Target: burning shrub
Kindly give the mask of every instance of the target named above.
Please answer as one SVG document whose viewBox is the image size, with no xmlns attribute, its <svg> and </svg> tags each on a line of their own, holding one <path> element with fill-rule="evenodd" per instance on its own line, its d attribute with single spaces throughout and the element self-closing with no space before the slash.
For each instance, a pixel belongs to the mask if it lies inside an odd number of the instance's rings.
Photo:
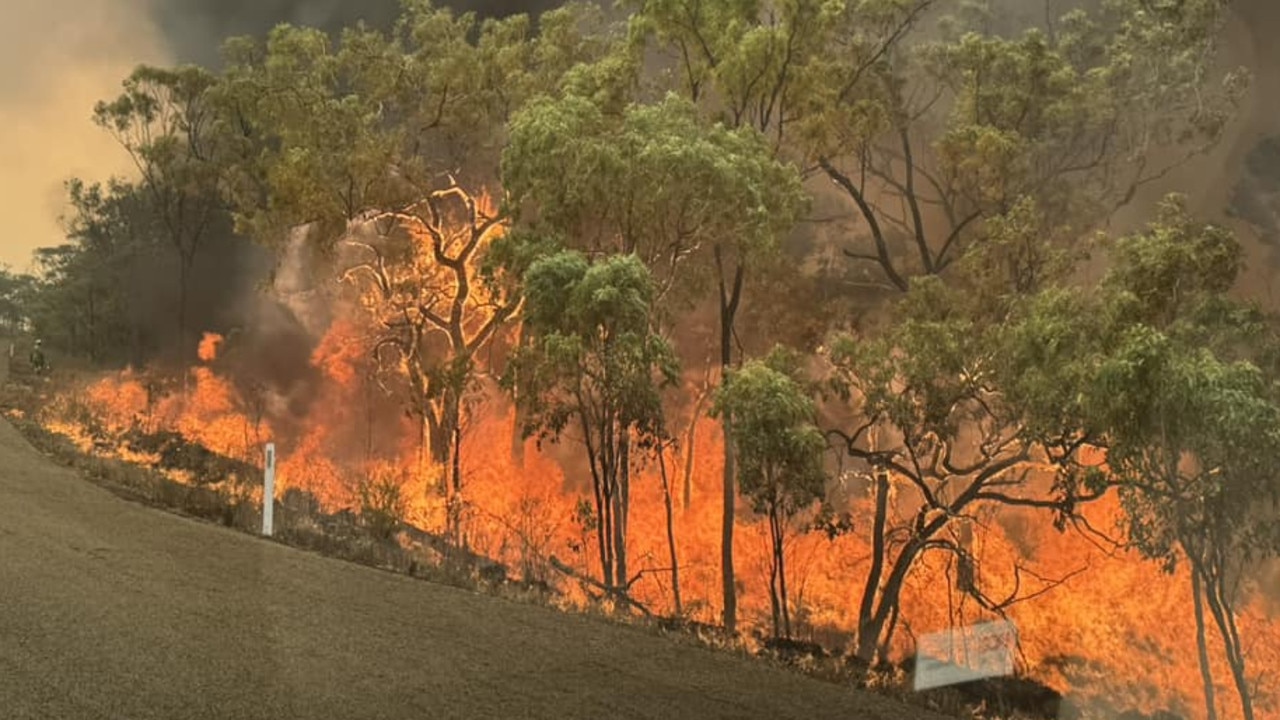
<svg viewBox="0 0 1280 720">
<path fill-rule="evenodd" d="M 217 453 L 177 432 L 165 430 L 148 434 L 137 427 L 125 434 L 123 439 L 125 447 L 132 451 L 157 456 L 157 465 L 162 469 L 186 473 L 195 484 L 214 484 L 226 481 L 242 484 L 257 476 L 258 470 L 250 464 Z"/>
<path fill-rule="evenodd" d="M 300 518 L 312 518 L 320 513 L 322 508 L 318 499 L 312 494 L 297 488 L 287 488 L 278 501 L 287 515 Z"/>
<path fill-rule="evenodd" d="M 817 643 L 787 638 L 766 636 L 762 633 L 756 632 L 756 638 L 760 645 L 757 655 L 770 658 L 788 665 L 800 667 L 812 666 L 816 661 L 827 659 L 830 655 L 826 648 Z"/>
<path fill-rule="evenodd" d="M 404 522 L 408 512 L 408 504 L 402 490 L 405 480 L 404 473 L 392 467 L 383 466 L 372 469 L 360 483 L 358 489 L 361 522 L 377 538 L 386 540 L 391 538 Z"/>
<path fill-rule="evenodd" d="M 91 404 L 75 393 L 59 394 L 43 408 L 42 415 L 57 424 L 74 428 L 83 439 L 95 444 L 107 436 L 107 432 Z"/>
</svg>

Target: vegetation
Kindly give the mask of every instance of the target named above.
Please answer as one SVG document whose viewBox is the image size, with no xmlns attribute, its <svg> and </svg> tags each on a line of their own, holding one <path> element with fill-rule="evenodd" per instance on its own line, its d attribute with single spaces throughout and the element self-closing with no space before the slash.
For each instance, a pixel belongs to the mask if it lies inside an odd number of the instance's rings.
<svg viewBox="0 0 1280 720">
<path fill-rule="evenodd" d="M 584 445 L 592 480 L 594 521 L 604 588 L 623 596 L 635 580 L 628 574 L 627 541 L 631 488 L 632 454 L 654 449 L 665 437 L 658 388 L 675 381 L 678 372 L 670 345 L 651 332 L 655 291 L 647 267 L 633 255 L 615 255 L 594 265 L 578 252 L 566 251 L 535 261 L 524 277 L 527 308 L 524 319 L 532 340 L 513 361 L 514 377 L 519 378 L 518 397 L 524 405 L 527 433 L 557 439 L 568 431 L 576 431 Z"/>
<path fill-rule="evenodd" d="M 738 474 L 741 493 L 750 500 L 755 511 L 768 517 L 770 539 L 770 566 L 769 585 L 775 637 L 791 637 L 791 613 L 787 590 L 785 545 L 792 518 L 823 498 L 825 482 L 822 456 L 826 443 L 817 425 L 816 407 L 803 384 L 794 377 L 798 370 L 784 353 L 775 353 L 764 361 L 752 361 L 733 373 L 719 389 L 713 411 L 718 414 L 731 414 L 736 422 L 733 438 L 736 456 L 740 464 Z"/>
<path fill-rule="evenodd" d="M 223 70 L 139 68 L 94 117 L 136 160 L 137 175 L 99 185 L 70 182 L 66 245 L 41 250 L 36 278 L 0 271 L 0 328 L 32 330 L 59 350 L 101 364 L 148 363 L 177 347 L 188 360 L 195 330 L 226 330 L 205 315 L 193 326 L 194 285 L 244 238 L 272 252 L 281 270 L 300 247 L 323 261 L 323 286 L 365 330 L 356 340 L 366 380 L 418 418 L 419 449 L 445 480 L 450 544 L 466 545 L 460 510 L 469 469 L 462 452 L 474 398 L 512 401 L 521 431 L 584 463 L 585 524 L 600 575 L 586 583 L 632 609 L 632 587 L 647 570 L 628 553 L 641 468 L 658 460 L 676 613 L 701 604 L 734 634 L 742 579 L 733 554 L 740 501 L 768 523 L 771 633 L 790 640 L 801 606 L 787 539 L 819 529 L 861 535 L 871 552 L 863 570 L 842 579 L 857 613 L 847 654 L 868 667 L 889 659 L 902 640 L 904 587 L 924 563 L 940 557 L 963 598 L 994 618 L 1058 583 L 1051 578 L 999 591 L 984 581 L 977 550 L 985 519 L 1037 510 L 1062 531 L 1085 528 L 1085 506 L 1111 496 L 1123 504 L 1123 541 L 1163 566 L 1190 565 L 1206 708 L 1218 710 L 1204 609 L 1221 641 L 1244 718 L 1254 718 L 1256 699 L 1237 622 L 1240 580 L 1255 562 L 1280 555 L 1274 515 L 1280 484 L 1271 470 L 1280 454 L 1280 346 L 1272 316 L 1233 297 L 1242 251 L 1227 231 L 1192 219 L 1175 196 L 1161 203 L 1146 230 L 1116 239 L 1096 234 L 1110 216 L 1218 141 L 1246 84 L 1241 73 L 1215 74 L 1220 0 L 1100 0 L 1063 14 L 1002 12 L 993 3 L 958 0 L 632 0 L 625 24 L 611 25 L 593 5 L 570 4 L 541 16 L 484 21 L 411 0 L 393 29 L 350 28 L 336 39 L 316 30 L 281 25 L 266 38 L 230 39 Z M 683 598 L 667 451 L 684 445 L 684 510 L 688 510 L 697 420 L 714 416 L 722 434 L 718 598 Z M 378 536 L 392 537 L 413 501 L 390 475 L 365 481 L 357 501 Z M 156 331 L 149 303 L 130 294 L 160 276 L 173 285 L 172 330 Z M 1110 261 L 1103 281 L 1085 282 L 1078 272 L 1094 250 Z M 852 222 L 811 224 L 817 205 L 841 207 Z M 851 476 L 867 504 L 836 491 Z M 484 385 L 500 377 L 505 399 Z"/>
</svg>

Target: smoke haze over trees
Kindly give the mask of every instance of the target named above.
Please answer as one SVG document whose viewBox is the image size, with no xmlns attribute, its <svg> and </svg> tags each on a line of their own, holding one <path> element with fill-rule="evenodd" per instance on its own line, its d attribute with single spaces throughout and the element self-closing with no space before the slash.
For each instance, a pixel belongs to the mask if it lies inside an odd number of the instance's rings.
<svg viewBox="0 0 1280 720">
<path fill-rule="evenodd" d="M 222 39 L 240 35 L 263 35 L 277 24 L 284 23 L 317 28 L 333 33 L 362 21 L 373 28 L 388 29 L 399 15 L 402 0 L 152 0 L 151 14 L 177 60 L 212 66 L 219 63 Z M 451 0 L 440 4 L 460 12 L 474 12 L 481 17 L 498 17 L 523 13 L 535 15 L 558 4 L 555 0 Z"/>
<path fill-rule="evenodd" d="M 1088 11 L 1006 15 L 978 3 L 917 0 L 730 2 L 631 0 L 625 24 L 591 2 L 474 23 L 424 0 L 403 4 L 170 2 L 152 8 L 168 60 L 203 64 L 139 68 L 93 115 L 134 166 L 114 181 L 71 181 L 64 240 L 42 248 L 38 279 L 0 273 L 0 325 L 23 319 L 65 356 L 182 380 L 166 422 L 213 439 L 248 463 L 263 437 L 288 437 L 294 468 L 329 506 L 368 511 L 376 480 L 394 513 L 441 525 L 451 551 L 524 552 L 518 561 L 608 607 L 647 614 L 671 608 L 734 632 L 748 626 L 787 642 L 822 625 L 864 671 L 910 652 L 918 629 L 1013 617 L 1067 581 L 1008 548 L 1017 521 L 1093 540 L 1096 506 L 1131 551 L 1191 580 L 1174 590 L 1196 607 L 1195 656 L 1174 658 L 1205 686 L 1165 688 L 1168 698 L 1250 718 L 1267 710 L 1237 624 L 1253 598 L 1234 583 L 1280 553 L 1280 536 L 1251 511 L 1280 504 L 1280 482 L 1268 472 L 1280 450 L 1280 337 L 1274 317 L 1240 284 L 1246 251 L 1231 232 L 1196 216 L 1185 197 L 1147 198 L 1229 139 L 1249 78 L 1219 60 L 1219 0 L 1099 0 Z M 525 495 L 501 514 L 481 506 L 536 483 L 550 486 L 545 529 Z M 151 389 L 126 423 L 154 422 Z M 1025 671 L 1057 679 L 1044 647 Z M 823 596 L 799 581 L 822 561 Z M 218 64 L 210 39 L 240 32 Z"/>
</svg>

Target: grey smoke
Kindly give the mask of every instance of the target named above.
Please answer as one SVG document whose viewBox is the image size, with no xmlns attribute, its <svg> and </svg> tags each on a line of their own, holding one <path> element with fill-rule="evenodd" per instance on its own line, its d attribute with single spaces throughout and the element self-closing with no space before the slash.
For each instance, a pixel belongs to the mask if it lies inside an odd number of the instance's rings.
<svg viewBox="0 0 1280 720">
<path fill-rule="evenodd" d="M 217 64 L 222 39 L 239 35 L 263 35 L 280 23 L 316 27 L 332 33 L 362 21 L 370 27 L 386 30 L 392 26 L 400 13 L 400 0 L 153 0 L 153 17 L 180 61 L 211 65 Z M 534 15 L 561 4 L 559 0 L 454 0 L 437 3 L 458 12 L 474 11 L 481 17 L 497 17 L 522 13 Z"/>
</svg>

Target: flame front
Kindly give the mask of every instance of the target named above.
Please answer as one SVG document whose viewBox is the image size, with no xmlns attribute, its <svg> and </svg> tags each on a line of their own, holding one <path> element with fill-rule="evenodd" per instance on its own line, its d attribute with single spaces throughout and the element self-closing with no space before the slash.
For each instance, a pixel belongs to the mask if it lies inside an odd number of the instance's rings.
<svg viewBox="0 0 1280 720">
<path fill-rule="evenodd" d="M 128 371 L 99 380 L 80 393 L 61 398 L 54 428 L 90 445 L 88 425 L 66 408 L 81 403 L 103 431 L 119 434 L 134 428 L 175 431 L 213 451 L 258 465 L 263 442 L 277 442 L 279 492 L 297 489 L 313 494 L 325 510 L 361 509 L 363 488 L 375 478 L 394 484 L 403 499 L 406 521 L 436 532 L 446 525 L 446 501 L 440 489 L 443 469 L 423 454 L 419 423 L 401 413 L 388 413 L 386 395 L 371 368 L 369 315 L 361 314 L 335 322 L 316 346 L 310 361 L 321 379 L 302 417 L 290 417 L 279 398 L 254 396 L 213 368 L 226 341 L 218 335 L 204 335 L 185 392 L 161 389 L 147 373 Z M 1043 589 L 1007 612 L 1018 630 L 1025 664 L 1043 681 L 1069 693 L 1079 705 L 1147 711 L 1170 708 L 1189 716 L 1203 716 L 1187 570 L 1165 575 L 1156 566 L 1075 533 L 1058 533 L 1045 516 L 1012 510 L 987 519 L 972 541 L 985 587 Z M 535 441 L 515 441 L 516 417 L 509 403 L 491 387 L 467 417 L 460 455 L 468 547 L 502 563 L 523 578 L 557 585 L 574 604 L 584 601 L 583 592 L 552 569 L 552 557 L 588 576 L 593 572 L 590 538 L 574 516 L 586 486 L 575 473 L 570 447 L 540 449 Z M 722 434 L 716 422 L 701 418 L 694 425 L 686 494 L 684 457 L 668 458 L 684 612 L 693 619 L 714 624 L 719 618 Z M 871 551 L 864 526 L 832 539 L 821 533 L 795 534 L 786 551 L 797 635 L 836 645 L 851 639 Z M 674 612 L 662 480 L 650 462 L 633 479 L 628 545 L 631 566 L 645 571 L 633 588 L 635 599 L 661 615 Z M 957 590 L 956 571 L 946 556 L 925 556 L 917 565 L 904 591 L 896 651 L 910 653 L 914 637 L 991 618 Z M 741 615 L 748 627 L 768 627 L 769 529 L 743 506 L 738 513 L 736 552 Z M 1280 620 L 1258 593 L 1243 608 L 1239 624 L 1259 680 L 1256 693 L 1259 717 L 1280 714 Z M 1092 527 L 1114 528 L 1121 512 L 1116 501 L 1094 503 L 1086 512 Z M 871 499 L 854 496 L 850 508 L 857 522 L 871 514 Z M 1226 668 L 1221 645 L 1208 643 L 1215 667 Z M 1219 693 L 1230 694 L 1226 672 L 1219 672 Z"/>
</svg>

